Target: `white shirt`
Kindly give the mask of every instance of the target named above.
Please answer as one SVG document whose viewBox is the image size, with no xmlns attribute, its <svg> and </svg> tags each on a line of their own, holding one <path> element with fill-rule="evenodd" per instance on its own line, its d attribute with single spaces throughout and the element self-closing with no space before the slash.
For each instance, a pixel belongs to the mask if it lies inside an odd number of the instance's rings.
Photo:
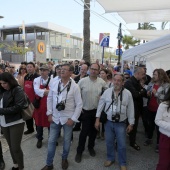
<svg viewBox="0 0 170 170">
<path fill-rule="evenodd" d="M 116 113 L 116 112 L 120 114 L 120 122 L 126 120 L 128 118 L 129 125 L 130 124 L 134 124 L 135 119 L 134 116 L 134 105 L 132 96 L 130 91 L 126 89 L 123 90 L 122 95 L 122 101 L 121 103 L 120 101 L 120 94 L 118 97 L 118 101 L 117 106 L 114 106 L 114 102 L 111 106 L 109 105 L 112 103 L 112 93 L 114 89 L 114 87 L 111 87 L 104 91 L 104 92 L 99 101 L 98 107 L 97 110 L 96 117 L 100 117 L 100 116 L 105 104 L 105 111 L 108 110 L 106 113 L 107 115 L 107 119 L 111 121 L 112 121 L 112 115 L 115 115 Z M 120 106 L 120 102 L 121 104 L 121 107 Z M 110 106 L 110 108 L 108 107 Z M 121 112 L 120 110 L 121 109 Z"/>
<path fill-rule="evenodd" d="M 80 87 L 83 103 L 83 109 L 88 110 L 98 109 L 97 108 L 98 104 L 100 96 L 101 96 L 102 88 L 107 88 L 106 83 L 104 80 L 98 77 L 97 78 L 97 79 L 93 81 L 88 77 L 86 77 L 82 79 L 78 82 L 79 87 Z"/>
<path fill-rule="evenodd" d="M 33 83 L 34 89 L 34 90 L 36 94 L 37 95 L 41 97 L 45 96 L 44 95 L 44 91 L 45 93 L 46 88 L 42 89 L 40 89 L 40 85 L 46 84 L 48 81 L 48 79 L 44 80 L 41 76 L 36 78 L 35 78 Z M 52 79 L 50 79 L 50 81 L 48 85 L 49 85 L 49 88 L 52 81 Z"/>
<path fill-rule="evenodd" d="M 170 108 L 167 112 L 168 105 L 164 102 L 160 104 L 158 108 L 155 120 L 156 125 L 160 126 L 159 127 L 159 131 L 163 134 L 169 137 L 170 137 Z"/>
<path fill-rule="evenodd" d="M 53 81 L 52 85 L 47 98 L 47 116 L 52 114 L 52 120 L 57 124 L 61 123 L 62 125 L 66 123 L 69 118 L 70 118 L 75 122 L 79 122 L 78 119 L 80 115 L 82 108 L 82 101 L 79 87 L 75 82 L 74 80 L 70 79 L 71 80 L 71 84 L 69 92 L 67 93 L 67 84 L 68 86 L 69 82 L 64 86 L 63 85 L 61 82 L 61 80 L 57 80 Z M 65 105 L 65 109 L 61 111 L 58 111 L 56 108 L 57 102 L 60 103 L 61 101 L 65 101 L 65 98 L 66 100 L 66 104 Z M 60 91 L 62 91 L 62 92 L 58 94 L 58 86 L 60 82 L 61 87 Z M 67 95 L 67 99 L 66 99 L 66 94 Z"/>
</svg>

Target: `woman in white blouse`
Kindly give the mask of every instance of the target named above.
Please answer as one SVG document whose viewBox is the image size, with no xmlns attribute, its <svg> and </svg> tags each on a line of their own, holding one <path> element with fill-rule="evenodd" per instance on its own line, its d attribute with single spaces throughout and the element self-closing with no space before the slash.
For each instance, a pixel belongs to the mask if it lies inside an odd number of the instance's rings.
<svg viewBox="0 0 170 170">
<path fill-rule="evenodd" d="M 165 96 L 164 100 L 165 101 L 161 103 L 158 108 L 155 120 L 155 122 L 159 127 L 160 134 L 159 149 L 159 162 L 156 170 L 170 170 L 170 87 L 169 89 Z"/>
</svg>

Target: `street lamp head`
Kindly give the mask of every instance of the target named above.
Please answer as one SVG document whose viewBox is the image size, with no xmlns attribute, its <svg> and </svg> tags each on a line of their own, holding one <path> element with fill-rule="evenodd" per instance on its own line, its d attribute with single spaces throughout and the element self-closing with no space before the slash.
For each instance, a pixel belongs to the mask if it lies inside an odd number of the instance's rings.
<svg viewBox="0 0 170 170">
<path fill-rule="evenodd" d="M 5 17 L 1 16 L 0 15 L 0 19 Z"/>
</svg>

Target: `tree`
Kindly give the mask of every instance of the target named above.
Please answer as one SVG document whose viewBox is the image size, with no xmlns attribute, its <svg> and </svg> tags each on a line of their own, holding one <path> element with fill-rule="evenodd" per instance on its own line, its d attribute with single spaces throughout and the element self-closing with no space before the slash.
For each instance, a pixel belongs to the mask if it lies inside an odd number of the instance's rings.
<svg viewBox="0 0 170 170">
<path fill-rule="evenodd" d="M 17 46 L 17 43 L 16 42 L 12 42 L 12 44 L 5 43 L 1 43 L 0 46 L 0 48 L 4 48 L 8 50 L 8 51 L 12 53 L 16 53 L 20 55 L 24 55 L 23 56 L 29 51 L 32 51 L 32 49 L 27 47 L 25 48 L 26 47 Z"/>
<path fill-rule="evenodd" d="M 156 28 L 153 23 L 152 25 L 149 21 L 148 23 L 144 23 L 140 24 L 140 29 L 143 30 L 156 30 Z"/>
<path fill-rule="evenodd" d="M 130 46 L 136 46 L 138 42 L 139 44 L 140 40 L 135 40 L 133 36 L 124 35 L 122 41 L 124 49 L 127 49 L 125 50 L 129 49 Z"/>
<path fill-rule="evenodd" d="M 84 20 L 83 25 L 84 23 L 83 33 L 84 39 L 83 54 L 83 58 L 85 61 L 90 63 L 90 0 L 84 0 Z"/>
</svg>

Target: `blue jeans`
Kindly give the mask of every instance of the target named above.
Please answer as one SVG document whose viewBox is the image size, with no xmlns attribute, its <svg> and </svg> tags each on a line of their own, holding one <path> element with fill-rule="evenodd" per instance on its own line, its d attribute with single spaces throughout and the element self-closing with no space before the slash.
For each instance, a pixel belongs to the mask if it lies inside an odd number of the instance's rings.
<svg viewBox="0 0 170 170">
<path fill-rule="evenodd" d="M 64 139 L 63 150 L 62 159 L 67 159 L 69 152 L 71 143 L 71 139 L 72 135 L 73 126 L 69 126 L 65 124 L 63 125 L 54 123 L 53 121 L 50 125 L 50 130 L 48 142 L 48 151 L 47 158 L 46 162 L 47 166 L 51 166 L 53 163 L 53 159 L 55 155 L 56 147 L 56 143 L 59 136 L 59 134 L 61 130 L 62 126 L 63 127 L 64 133 Z"/>
<path fill-rule="evenodd" d="M 122 122 L 116 123 L 108 120 L 105 125 L 105 136 L 106 140 L 107 154 L 107 160 L 111 161 L 115 161 L 115 144 L 114 142 L 116 137 L 117 144 L 118 158 L 118 159 L 120 166 L 126 166 L 126 124 Z"/>
</svg>

